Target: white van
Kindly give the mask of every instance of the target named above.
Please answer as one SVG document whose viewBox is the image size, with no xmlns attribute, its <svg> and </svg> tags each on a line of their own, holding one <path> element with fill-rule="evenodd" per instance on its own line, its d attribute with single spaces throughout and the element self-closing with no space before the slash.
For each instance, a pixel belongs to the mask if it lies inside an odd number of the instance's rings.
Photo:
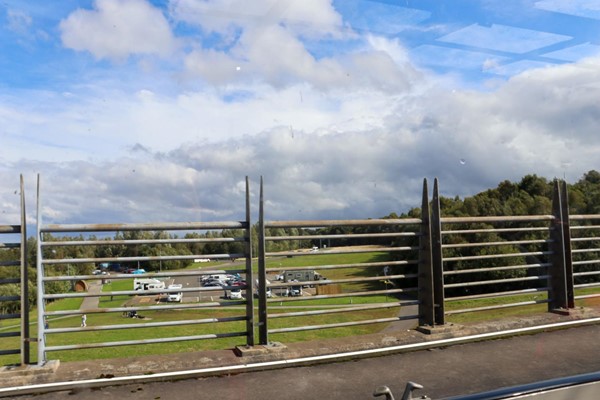
<svg viewBox="0 0 600 400">
<path fill-rule="evenodd" d="M 183 294 L 182 292 L 172 292 L 168 294 L 167 301 L 170 302 L 182 302 L 182 298 Z M 183 285 L 179 284 L 172 284 L 168 286 L 168 289 L 181 289 Z"/>
</svg>

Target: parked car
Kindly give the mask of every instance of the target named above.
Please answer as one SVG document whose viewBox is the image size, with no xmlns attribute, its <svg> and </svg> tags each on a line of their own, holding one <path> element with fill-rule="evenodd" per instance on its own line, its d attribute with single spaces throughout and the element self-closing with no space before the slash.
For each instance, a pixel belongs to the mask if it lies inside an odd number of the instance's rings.
<svg viewBox="0 0 600 400">
<path fill-rule="evenodd" d="M 242 293 L 241 289 L 237 288 L 233 288 L 235 289 L 231 289 L 230 292 L 229 298 L 232 299 L 243 299 Z"/>
<path fill-rule="evenodd" d="M 148 273 L 144 270 L 146 269 L 136 269 L 131 272 L 133 274 L 143 274 Z"/>
</svg>

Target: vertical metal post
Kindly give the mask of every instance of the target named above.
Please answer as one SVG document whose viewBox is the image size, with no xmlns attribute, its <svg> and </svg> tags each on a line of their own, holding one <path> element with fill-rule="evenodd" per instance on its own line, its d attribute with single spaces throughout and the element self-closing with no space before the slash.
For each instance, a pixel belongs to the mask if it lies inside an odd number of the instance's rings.
<svg viewBox="0 0 600 400">
<path fill-rule="evenodd" d="M 246 239 L 246 286 L 247 286 L 246 293 L 246 315 L 247 345 L 250 346 L 254 346 L 255 342 L 254 333 L 254 299 L 252 261 L 252 231 L 250 207 L 249 180 L 247 175 L 246 178 Z"/>
<path fill-rule="evenodd" d="M 561 210 L 563 243 L 563 247 L 565 262 L 565 272 L 567 303 L 569 308 L 575 308 L 574 291 L 573 266 L 572 257 L 572 252 L 570 228 L 569 208 L 568 199 L 567 185 L 566 181 L 562 181 L 562 185 L 560 185 Z"/>
<path fill-rule="evenodd" d="M 423 180 L 423 193 L 421 211 L 421 221 L 419 247 L 418 276 L 419 323 L 422 327 L 424 325 L 435 326 L 435 316 L 433 284 L 432 247 L 431 246 L 431 225 L 430 210 L 428 198 L 428 192 L 427 179 Z"/>
<path fill-rule="evenodd" d="M 566 273 L 565 244 L 563 232 L 563 220 L 561 196 L 558 180 L 554 181 L 553 192 L 552 211 L 554 218 L 551 223 L 550 235 L 551 239 L 550 246 L 551 250 L 550 265 L 548 273 L 550 282 L 549 281 L 550 291 L 549 296 L 551 301 L 548 304 L 548 311 L 568 310 Z"/>
<path fill-rule="evenodd" d="M 20 176 L 21 208 L 21 219 L 20 260 L 20 276 L 21 296 L 20 301 L 21 341 L 20 355 L 21 353 L 21 365 L 30 364 L 30 345 L 29 314 L 28 267 L 27 257 L 28 255 L 27 248 L 26 210 L 24 184 L 23 175 Z"/>
<path fill-rule="evenodd" d="M 439 195 L 438 184 L 437 178 L 435 178 L 434 183 L 431 211 L 431 245 L 433 277 L 433 292 L 435 312 L 435 325 L 445 325 L 445 310 L 444 287 L 443 264 L 441 225 L 441 215 Z"/>
<path fill-rule="evenodd" d="M 41 244 L 42 238 L 41 232 L 42 224 L 41 208 L 40 185 L 40 177 L 38 173 L 37 180 L 37 223 L 36 232 L 37 236 L 36 245 L 36 259 L 37 281 L 37 309 L 38 319 L 37 323 L 38 327 L 38 336 L 37 340 L 38 344 L 38 350 L 37 365 L 40 366 L 44 365 L 46 361 L 45 350 L 45 314 L 44 291 L 44 280 L 43 257 Z"/>
<path fill-rule="evenodd" d="M 263 184 L 263 179 L 261 175 L 260 186 L 259 215 L 258 234 L 258 250 L 259 254 L 258 261 L 258 298 L 259 302 L 258 306 L 259 320 L 259 344 L 266 345 L 269 343 L 268 336 L 267 296 L 266 291 L 266 263 L 265 232 L 264 209 Z"/>
</svg>

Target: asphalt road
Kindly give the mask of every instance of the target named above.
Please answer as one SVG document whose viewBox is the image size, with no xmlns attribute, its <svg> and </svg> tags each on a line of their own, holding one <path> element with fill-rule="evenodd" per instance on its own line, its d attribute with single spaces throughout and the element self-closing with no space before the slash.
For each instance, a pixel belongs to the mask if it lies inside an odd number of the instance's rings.
<svg viewBox="0 0 600 400">
<path fill-rule="evenodd" d="M 398 400 L 401 396 L 406 382 L 411 380 L 421 384 L 426 388 L 415 395 L 426 394 L 434 399 L 463 394 L 475 393 L 494 389 L 572 375 L 600 371 L 600 324 L 564 330 L 454 346 L 443 348 L 353 361 L 242 374 L 223 377 L 192 379 L 173 382 L 151 383 L 92 389 L 83 388 L 68 392 L 61 392 L 18 397 L 22 399 L 49 400 L 62 399 L 74 394 L 77 399 L 170 399 L 187 400 L 210 399 L 260 400 L 269 399 L 303 400 L 310 399 L 329 399 L 360 400 L 371 399 L 375 388 L 382 385 L 389 385 Z"/>
</svg>

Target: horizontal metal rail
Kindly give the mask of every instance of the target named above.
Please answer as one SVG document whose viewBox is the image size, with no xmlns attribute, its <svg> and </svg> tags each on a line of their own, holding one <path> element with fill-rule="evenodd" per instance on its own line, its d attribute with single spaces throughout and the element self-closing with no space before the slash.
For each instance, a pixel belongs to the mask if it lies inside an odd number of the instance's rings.
<svg viewBox="0 0 600 400">
<path fill-rule="evenodd" d="M 478 229 L 458 230 L 460 229 L 442 231 L 441 233 L 442 235 L 455 234 L 462 234 L 485 233 L 500 233 L 515 232 L 513 233 L 522 232 L 545 231 L 553 230 L 551 227 L 533 227 L 529 228 L 484 228 Z"/>
<path fill-rule="evenodd" d="M 84 280 L 114 280 L 137 279 L 163 278 L 178 277 L 200 277 L 213 274 L 232 274 L 245 272 L 245 269 L 230 269 L 226 271 L 201 270 L 190 272 L 178 272 L 174 271 L 158 272 L 139 274 L 130 274 L 120 273 L 101 275 L 82 275 L 60 276 L 50 276 L 44 277 L 43 281 L 61 281 Z"/>
<path fill-rule="evenodd" d="M 116 262 L 150 261 L 188 260 L 191 260 L 199 258 L 208 258 L 208 255 L 179 255 L 175 256 L 152 256 L 130 257 L 116 257 L 94 258 L 50 259 L 41 259 L 42 264 L 76 264 L 93 263 Z M 243 253 L 234 253 L 232 254 L 216 254 L 210 255 L 210 259 L 230 259 L 232 258 L 241 259 L 246 257 Z"/>
<path fill-rule="evenodd" d="M 159 231 L 198 230 L 225 229 L 244 229 L 248 228 L 247 223 L 242 221 L 238 222 L 191 222 L 169 223 L 129 223 L 107 224 L 50 224 L 44 225 L 39 228 L 41 233 L 55 233 L 78 232 L 102 232 L 139 231 Z"/>
<path fill-rule="evenodd" d="M 0 338 L 9 337 L 17 337 L 21 335 L 21 332 L 19 331 L 15 331 L 11 332 L 0 332 Z"/>
<path fill-rule="evenodd" d="M 575 289 L 586 288 L 591 288 L 600 287 L 600 282 L 595 282 L 597 283 L 579 284 L 575 284 L 574 287 Z"/>
<path fill-rule="evenodd" d="M 268 257 L 277 256 L 313 256 L 319 254 L 319 255 L 340 254 L 353 254 L 364 253 L 387 252 L 414 251 L 418 250 L 418 247 L 404 246 L 406 247 L 395 247 L 377 248 L 365 249 L 343 250 L 330 250 L 315 252 L 297 252 L 293 251 L 287 252 L 275 252 L 277 253 L 268 252 L 264 255 Z"/>
<path fill-rule="evenodd" d="M 600 293 L 595 294 L 581 295 L 574 296 L 574 299 L 578 300 L 583 299 L 592 298 L 596 298 L 600 297 Z"/>
<path fill-rule="evenodd" d="M 458 270 L 444 271 L 443 274 L 444 276 L 473 273 L 484 272 L 500 271 L 522 269 L 527 269 L 547 267 L 551 265 L 550 263 L 536 263 L 538 264 L 533 264 L 510 266 L 496 267 L 478 268 Z"/>
<path fill-rule="evenodd" d="M 549 302 L 549 300 L 543 299 L 541 300 L 536 300 L 505 304 L 490 306 L 481 307 L 465 309 L 446 311 L 445 314 L 448 315 L 452 315 L 464 313 L 483 311 L 488 311 L 492 310 L 509 308 L 516 307 L 531 305 L 540 304 L 544 304 Z"/>
<path fill-rule="evenodd" d="M 370 226 L 409 225 L 417 225 L 422 223 L 422 219 L 412 218 L 407 218 L 405 219 L 369 219 L 347 220 L 307 220 L 273 221 L 265 221 L 264 226 L 267 228 L 315 228 L 324 227 L 347 226 Z"/>
<path fill-rule="evenodd" d="M 574 254 L 588 253 L 592 253 L 599 252 L 600 250 L 600 248 L 590 248 L 588 249 L 573 249 L 572 252 Z M 600 241 L 600 238 L 599 239 Z"/>
<path fill-rule="evenodd" d="M 468 217 L 443 217 L 440 219 L 442 224 L 471 223 L 485 223 L 508 222 L 539 222 L 552 221 L 556 218 L 552 215 L 534 215 L 532 216 L 490 216 Z"/>
<path fill-rule="evenodd" d="M 246 316 L 237 316 L 233 317 L 229 317 L 211 318 L 195 320 L 182 320 L 178 321 L 156 322 L 149 323 L 129 324 L 94 326 L 63 328 L 45 329 L 46 334 L 66 333 L 77 332 L 102 331 L 113 330 L 134 329 L 171 326 L 198 325 L 204 324 L 230 322 L 245 321 L 247 320 Z"/>
<path fill-rule="evenodd" d="M 569 220 L 600 220 L 600 214 L 590 214 L 588 215 L 569 215 Z"/>
<path fill-rule="evenodd" d="M 538 256 L 552 255 L 552 251 L 540 251 L 538 252 L 530 252 L 516 253 L 498 254 L 471 256 L 447 257 L 443 258 L 443 262 L 450 261 L 457 261 L 480 260 L 486 259 L 505 258 L 517 257 Z"/>
<path fill-rule="evenodd" d="M 587 265 L 596 264 L 600 262 L 600 260 L 585 260 L 583 261 L 573 261 L 572 264 L 573 266 L 582 265 Z"/>
<path fill-rule="evenodd" d="M 353 234 L 334 234 L 312 235 L 283 236 L 265 236 L 265 241 L 297 240 L 304 240 L 327 239 L 344 239 L 367 238 L 374 238 L 397 237 L 418 237 L 422 235 L 418 232 L 394 232 L 392 233 L 375 233 Z"/>
<path fill-rule="evenodd" d="M 402 260 L 400 261 L 370 262 L 363 263 L 341 264 L 324 265 L 301 267 L 276 267 L 266 268 L 265 272 L 278 272 L 282 271 L 286 269 L 293 269 L 294 271 L 301 270 L 328 270 L 339 269 L 368 267 L 382 267 L 389 266 L 410 265 L 417 264 L 419 260 Z"/>
<path fill-rule="evenodd" d="M 9 284 L 20 283 L 20 278 L 3 278 L 5 279 L 0 279 L 0 284 Z"/>
<path fill-rule="evenodd" d="M 244 237 L 223 237 L 221 238 L 195 238 L 161 239 L 130 239 L 116 240 L 112 239 L 102 240 L 64 241 L 50 241 L 42 242 L 40 246 L 47 247 L 74 246 L 84 245 L 85 246 L 121 245 L 157 244 L 173 244 L 196 243 L 219 243 L 242 242 L 246 240 Z"/>
<path fill-rule="evenodd" d="M 0 356 L 7 355 L 20 354 L 20 349 L 9 349 L 5 350 L 0 350 Z"/>
<path fill-rule="evenodd" d="M 0 261 L 0 267 L 7 267 L 20 266 L 20 261 Z"/>
<path fill-rule="evenodd" d="M 162 338 L 138 340 L 95 343 L 89 343 L 74 345 L 50 346 L 46 346 L 46 352 L 71 350 L 95 348 L 125 346 L 136 345 L 153 344 L 200 340 L 224 338 L 244 336 L 248 336 L 246 332 L 230 332 L 228 333 L 209 334 L 192 336 L 184 336 L 168 338 Z"/>
<path fill-rule="evenodd" d="M 461 248 L 489 246 L 515 245 L 530 244 L 540 244 L 544 243 L 547 244 L 553 241 L 548 239 L 544 239 L 542 240 L 533 240 L 511 241 L 491 242 L 469 243 L 447 244 L 442 244 L 442 249 L 449 248 Z"/>
<path fill-rule="evenodd" d="M 21 226 L 19 225 L 0 225 L 0 234 L 17 234 L 21 233 Z"/>
<path fill-rule="evenodd" d="M 0 320 L 16 319 L 20 318 L 20 314 L 0 314 Z"/>
<path fill-rule="evenodd" d="M 304 285 L 326 285 L 344 283 L 358 283 L 363 282 L 382 281 L 394 279 L 411 278 L 417 278 L 419 274 L 405 274 L 403 275 L 391 275 L 385 276 L 385 275 L 373 277 L 353 278 L 344 279 L 311 281 L 294 282 L 272 283 L 267 285 L 267 287 L 275 288 L 280 287 L 286 287 Z"/>
<path fill-rule="evenodd" d="M 340 298 L 357 297 L 377 295 L 382 295 L 396 293 L 405 293 L 414 292 L 418 291 L 418 288 L 413 288 L 394 289 L 384 290 L 379 290 L 363 292 L 352 292 L 336 294 L 324 295 L 318 295 L 307 297 L 302 296 L 294 297 L 282 297 L 266 299 L 268 303 L 281 303 L 285 302 L 306 301 L 321 299 L 332 298 Z"/>
<path fill-rule="evenodd" d="M 21 244 L 19 243 L 0 243 L 0 249 L 11 249 L 20 248 Z"/>
<path fill-rule="evenodd" d="M 398 322 L 396 321 L 417 319 L 420 317 L 417 315 L 412 315 L 410 316 L 405 316 L 385 318 L 366 320 L 347 322 L 341 323 L 329 324 L 306 326 L 285 328 L 275 329 L 269 329 L 269 334 L 285 333 L 305 331 L 312 330 L 329 329 L 370 324 L 385 323 Z"/>
<path fill-rule="evenodd" d="M 446 297 L 444 300 L 448 302 L 466 300 L 471 300 L 489 298 L 502 297 L 527 294 L 539 292 L 548 292 L 550 288 L 548 287 L 544 287 L 542 288 L 533 288 L 518 290 L 498 292 L 464 296 Z"/>
<path fill-rule="evenodd" d="M 571 238 L 571 242 L 578 243 L 576 242 L 581 242 L 596 241 L 600 240 L 600 237 L 577 237 L 575 238 Z"/>
<path fill-rule="evenodd" d="M 574 277 L 585 276 L 600 275 L 600 271 L 589 271 L 585 272 L 579 272 L 573 273 L 573 275 Z"/>
<path fill-rule="evenodd" d="M 0 296 L 0 302 L 7 301 L 20 301 L 20 299 L 21 299 L 19 295 L 11 295 L 7 296 Z"/>
<path fill-rule="evenodd" d="M 140 312 L 161 310 L 169 310 L 206 309 L 222 309 L 228 306 L 243 306 L 247 303 L 241 300 L 240 301 L 218 302 L 210 302 L 189 304 L 144 306 L 137 306 L 106 308 L 102 308 L 79 310 L 45 311 L 44 316 L 64 316 L 88 314 L 113 313 L 119 313 L 133 311 Z"/>
<path fill-rule="evenodd" d="M 246 286 L 222 286 L 216 287 L 202 287 L 174 289 L 167 289 L 137 290 L 91 293 L 83 292 L 52 294 L 46 294 L 42 297 L 47 300 L 51 299 L 74 298 L 99 297 L 122 296 L 130 295 L 149 296 L 154 296 L 167 293 L 190 292 L 222 292 L 223 290 L 240 289 L 244 290 Z"/>
<path fill-rule="evenodd" d="M 320 315 L 349 312 L 362 311 L 391 308 L 404 306 L 408 303 L 397 302 L 392 303 L 385 303 L 366 306 L 356 306 L 340 308 L 333 308 L 320 310 L 310 311 L 293 312 L 285 313 L 274 313 L 269 315 L 268 318 L 271 319 L 280 318 L 309 316 Z M 418 304 L 418 302 L 412 302 L 409 304 Z"/>
<path fill-rule="evenodd" d="M 532 276 L 517 278 L 500 279 L 483 281 L 465 282 L 453 284 L 444 284 L 444 288 L 450 288 L 465 287 L 483 285 L 502 283 L 519 282 L 545 279 L 549 278 L 549 275 L 541 275 L 539 276 Z"/>
</svg>

